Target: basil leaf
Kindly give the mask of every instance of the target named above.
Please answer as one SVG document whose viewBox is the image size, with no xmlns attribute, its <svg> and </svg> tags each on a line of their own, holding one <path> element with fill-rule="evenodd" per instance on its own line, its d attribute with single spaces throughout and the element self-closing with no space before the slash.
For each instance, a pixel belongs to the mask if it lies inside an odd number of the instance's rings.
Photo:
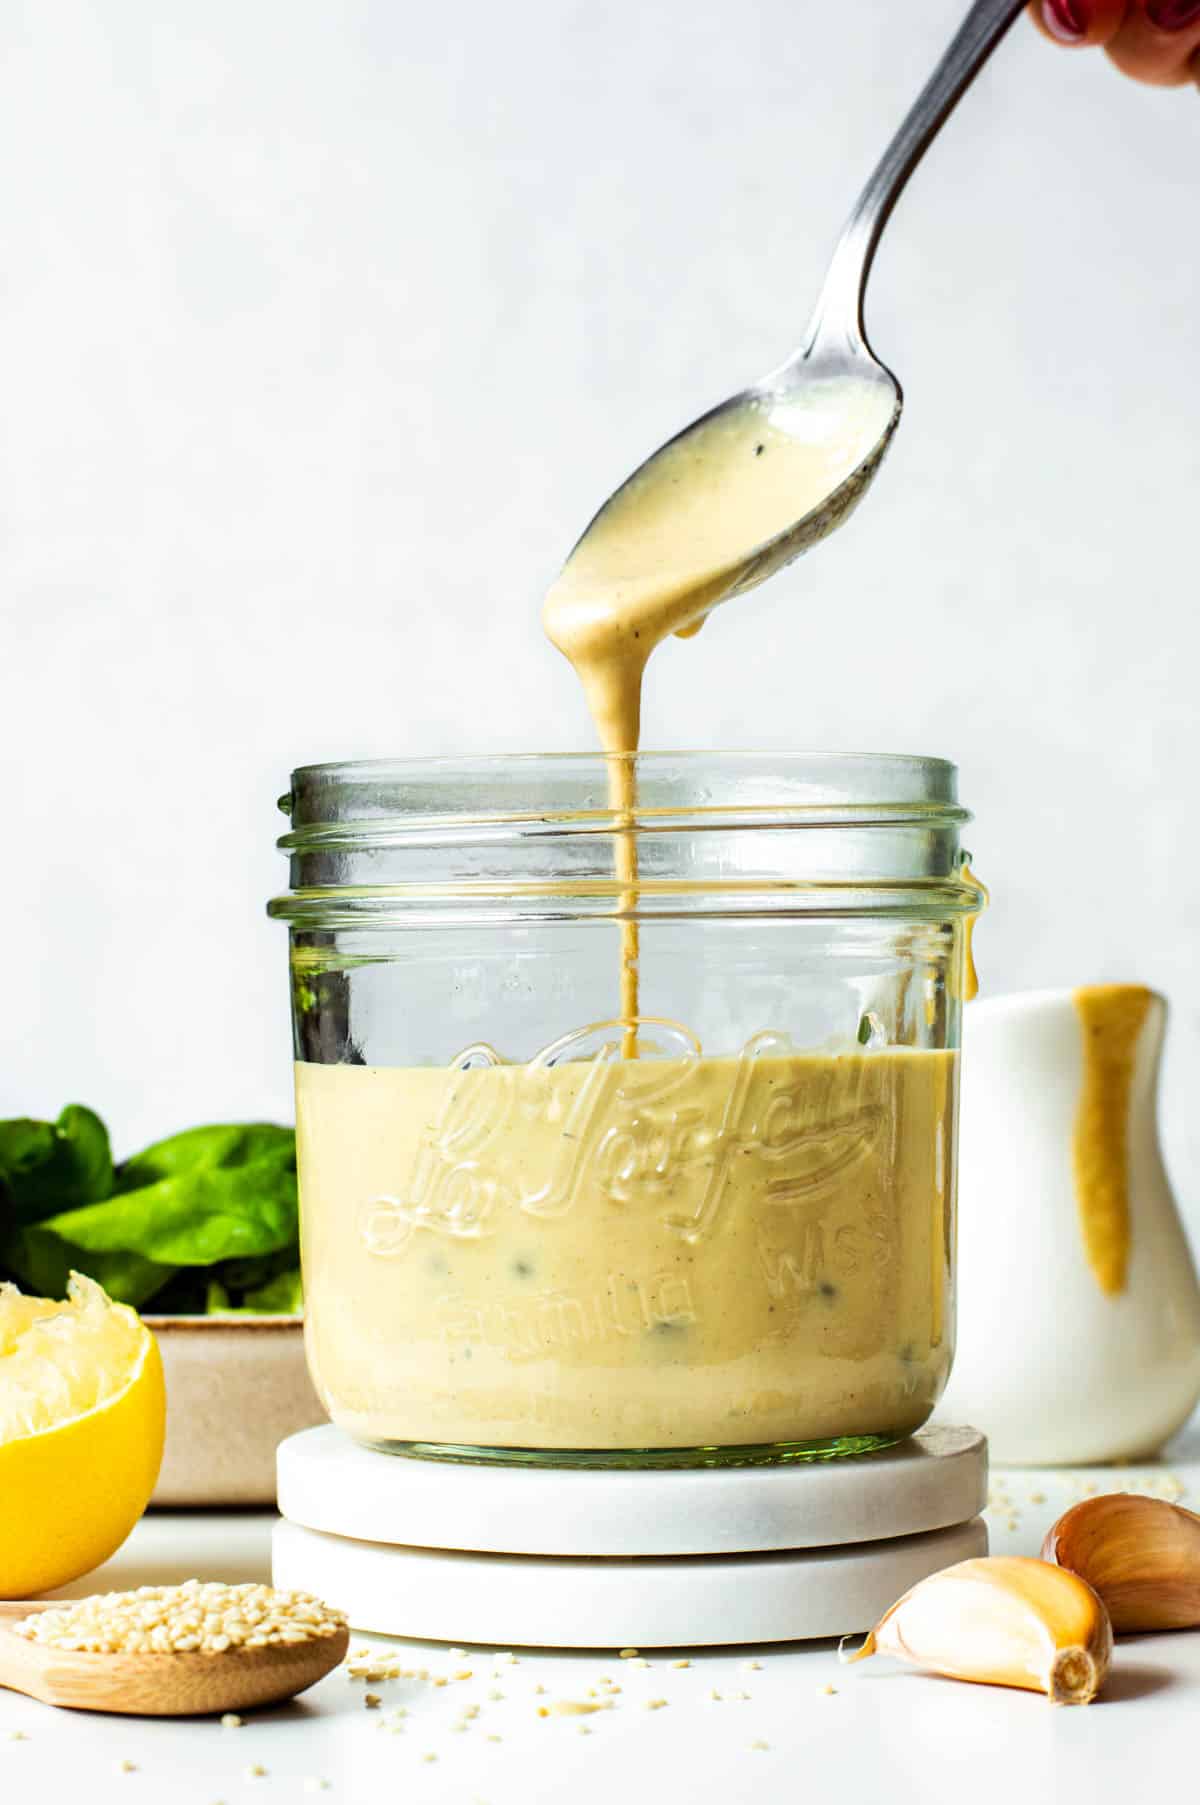
<svg viewBox="0 0 1200 1805">
<path fill-rule="evenodd" d="M 293 1267 L 275 1276 L 266 1284 L 244 1294 L 240 1303 L 233 1303 L 225 1286 L 216 1279 L 210 1279 L 207 1291 L 206 1309 L 209 1314 L 299 1314 L 304 1308 L 300 1268 Z"/>
<path fill-rule="evenodd" d="M 268 1124 L 214 1126 L 190 1130 L 148 1148 L 117 1170 L 115 1194 L 106 1201 L 56 1215 L 43 1225 L 88 1253 L 133 1252 L 164 1266 L 210 1266 L 226 1259 L 271 1253 L 296 1244 L 298 1237 L 294 1131 Z"/>
<path fill-rule="evenodd" d="M 113 1169 L 108 1132 L 102 1120 L 87 1107 L 70 1103 L 52 1124 L 22 1117 L 0 1122 L 0 1196 L 8 1221 L 31 1225 L 69 1208 L 108 1198 L 113 1186 Z"/>
<path fill-rule="evenodd" d="M 97 1281 L 112 1300 L 139 1308 L 172 1279 L 174 1268 L 149 1261 L 127 1250 L 93 1254 L 64 1239 L 44 1225 L 21 1228 L 5 1238 L 2 1249 L 3 1264 L 14 1274 L 26 1292 L 41 1297 L 60 1298 L 66 1296 L 68 1276 L 75 1269 Z"/>
</svg>

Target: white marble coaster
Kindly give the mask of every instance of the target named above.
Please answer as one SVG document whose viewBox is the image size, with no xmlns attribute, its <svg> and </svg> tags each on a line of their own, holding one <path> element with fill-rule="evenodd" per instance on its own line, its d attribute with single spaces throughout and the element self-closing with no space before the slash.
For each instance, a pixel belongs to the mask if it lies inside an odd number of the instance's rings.
<svg viewBox="0 0 1200 1805">
<path fill-rule="evenodd" d="M 273 1581 L 279 1587 L 307 1590 L 346 1611 L 355 1630 L 458 1643 L 611 1649 L 733 1645 L 831 1637 L 868 1629 L 909 1586 L 944 1566 L 987 1552 L 987 1528 L 977 1518 L 956 1526 L 885 1541 L 792 1553 L 647 1559 L 552 1559 L 400 1547 L 327 1535 L 280 1520 L 273 1535 Z"/>
<path fill-rule="evenodd" d="M 434 1462 L 390 1455 L 360 1446 L 330 1424 L 288 1437 L 278 1450 L 278 1501 L 281 1514 L 295 1525 L 337 1536 L 405 1547 L 540 1556 L 636 1557 L 740 1554 L 829 1548 L 912 1535 L 965 1523 L 984 1508 L 987 1480 L 986 1441 L 975 1429 L 933 1426 L 893 1448 L 859 1457 L 785 1466 L 653 1471 L 503 1468 Z"/>
</svg>

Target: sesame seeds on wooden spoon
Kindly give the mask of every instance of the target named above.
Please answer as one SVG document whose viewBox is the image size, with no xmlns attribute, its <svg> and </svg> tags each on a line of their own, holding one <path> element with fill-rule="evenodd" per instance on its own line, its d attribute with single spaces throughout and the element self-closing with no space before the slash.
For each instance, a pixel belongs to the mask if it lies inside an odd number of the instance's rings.
<svg viewBox="0 0 1200 1805">
<path fill-rule="evenodd" d="M 263 1586 L 227 1586 L 190 1582 L 180 1587 L 148 1588 L 59 1603 L 0 1603 L 0 1686 L 60 1707 L 131 1715 L 166 1716 L 217 1714 L 286 1700 L 316 1683 L 344 1659 L 350 1635 L 345 1620 L 316 1599 Z"/>
</svg>

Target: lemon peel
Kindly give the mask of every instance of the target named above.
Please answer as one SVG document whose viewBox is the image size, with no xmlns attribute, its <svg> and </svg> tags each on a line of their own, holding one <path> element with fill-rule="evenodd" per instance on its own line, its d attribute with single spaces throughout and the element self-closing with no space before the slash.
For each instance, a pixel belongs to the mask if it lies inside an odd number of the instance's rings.
<svg viewBox="0 0 1200 1805">
<path fill-rule="evenodd" d="M 54 1589 L 94 1569 L 116 1551 L 142 1515 L 157 1480 L 165 1434 L 165 1389 L 158 1345 L 132 1309 L 113 1303 L 93 1281 L 72 1273 L 66 1302 L 24 1297 L 9 1285 L 0 1285 L 0 1597 L 21 1598 Z"/>
</svg>

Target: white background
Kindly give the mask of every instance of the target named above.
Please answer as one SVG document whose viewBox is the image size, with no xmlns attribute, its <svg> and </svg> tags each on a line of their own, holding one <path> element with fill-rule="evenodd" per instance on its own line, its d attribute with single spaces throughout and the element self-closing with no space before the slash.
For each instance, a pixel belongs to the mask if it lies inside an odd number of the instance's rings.
<svg viewBox="0 0 1200 1805">
<path fill-rule="evenodd" d="M 427 6 L 403 0 L 10 1 L 2 13 L 0 397 L 3 1037 L 0 1112 L 53 1113 L 69 1097 L 93 1102 L 111 1120 L 118 1149 L 202 1119 L 290 1115 L 284 936 L 261 912 L 284 878 L 273 805 L 292 765 L 328 757 L 588 746 L 588 724 L 572 678 L 538 630 L 539 594 L 599 500 L 653 445 L 708 404 L 777 362 L 799 334 L 842 215 L 962 9 L 961 0 L 752 0 L 510 0 Z M 979 868 L 996 896 L 977 943 L 988 988 L 1141 978 L 1172 999 L 1165 1129 L 1175 1183 L 1200 1227 L 1200 1007 L 1196 561 L 1200 112 L 1195 93 L 1137 89 L 1096 56 L 1055 52 L 1021 22 L 919 173 L 883 244 L 869 307 L 873 340 L 907 388 L 906 420 L 878 486 L 847 532 L 658 661 L 649 685 L 645 743 L 932 751 L 959 761 Z"/>
</svg>

